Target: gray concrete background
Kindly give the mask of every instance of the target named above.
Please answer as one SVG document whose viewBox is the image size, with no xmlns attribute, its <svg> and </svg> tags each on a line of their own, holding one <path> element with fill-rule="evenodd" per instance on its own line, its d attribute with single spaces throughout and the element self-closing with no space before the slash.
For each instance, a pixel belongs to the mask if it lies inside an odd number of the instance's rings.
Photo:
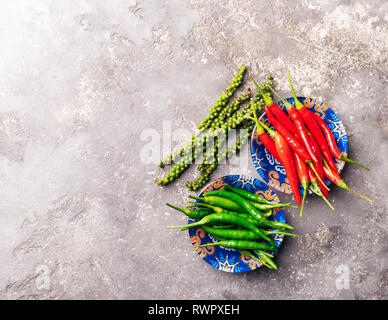
<svg viewBox="0 0 388 320">
<path fill-rule="evenodd" d="M 384 299 L 388 298 L 388 235 L 387 231 L 388 129 L 387 87 L 388 3 L 381 0 L 366 1 L 312 0 L 295 1 L 173 0 L 168 1 L 22 0 L 13 1 L 3 0 L 0 12 L 0 270 L 0 299 Z M 370 173 L 349 164 L 342 174 L 349 185 L 376 200 L 373 206 L 344 191 L 333 188 L 331 198 L 336 210 L 332 213 L 323 202 L 313 197 L 308 199 L 304 219 L 299 219 L 297 211 L 287 211 L 288 221 L 295 226 L 301 238 L 286 240 L 276 261 L 280 268 L 277 272 L 265 270 L 238 275 L 218 271 L 203 262 L 193 250 L 186 233 L 165 230 L 164 226 L 185 223 L 185 218 L 165 207 L 165 201 L 180 204 L 187 193 L 184 182 L 196 176 L 193 169 L 188 170 L 180 180 L 166 188 L 157 187 L 153 180 L 164 172 L 153 164 L 142 163 L 139 156 L 143 143 L 139 138 L 144 128 L 154 128 L 161 134 L 163 121 L 173 121 L 173 129 L 194 128 L 239 66 L 244 63 L 259 81 L 271 73 L 281 94 L 288 95 L 286 72 L 290 68 L 299 93 L 306 96 L 320 97 L 340 115 L 349 136 L 350 156 L 372 168 Z M 349 288 L 337 287 L 345 271 L 349 271 Z M 223 166 L 213 174 L 214 178 L 234 171 L 233 167 Z M 258 177 L 250 163 L 244 174 Z M 278 192 L 282 200 L 289 199 Z"/>
</svg>

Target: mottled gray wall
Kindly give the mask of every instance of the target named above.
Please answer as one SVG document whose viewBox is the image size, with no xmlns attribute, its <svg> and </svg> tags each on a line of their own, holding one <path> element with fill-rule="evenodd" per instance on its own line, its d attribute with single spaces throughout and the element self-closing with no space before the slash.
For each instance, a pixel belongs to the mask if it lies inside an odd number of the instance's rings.
<svg viewBox="0 0 388 320">
<path fill-rule="evenodd" d="M 107 1 L 85 0 L 2 0 L 0 17 L 0 298 L 5 299 L 148 299 L 270 299 L 274 298 L 303 299 L 318 298 L 387 299 L 388 281 L 387 192 L 388 122 L 387 93 L 388 5 L 386 1 L 293 0 L 283 1 L 123 0 Z M 176 183 L 166 188 L 157 187 L 153 180 L 164 172 L 153 164 L 142 164 L 139 156 L 143 142 L 139 139 L 144 128 L 153 128 L 162 133 L 162 121 L 173 121 L 173 129 L 184 128 L 194 129 L 239 65 L 244 63 L 259 81 L 269 74 L 274 75 L 279 93 L 289 95 L 286 73 L 290 68 L 301 96 L 320 97 L 340 115 L 349 136 L 351 156 L 373 168 L 370 173 L 349 164 L 342 174 L 349 185 L 376 200 L 373 205 L 333 187 L 331 199 L 336 209 L 334 213 L 318 198 L 308 199 L 303 220 L 299 218 L 297 210 L 288 212 L 288 221 L 295 226 L 301 238 L 286 240 L 276 261 L 280 268 L 277 272 L 264 270 L 241 275 L 228 274 L 211 268 L 194 253 L 186 233 L 164 230 L 166 225 L 186 223 L 183 217 L 165 207 L 165 201 L 182 204 L 187 191 L 183 183 L 196 175 L 191 169 Z M 337 289 L 335 280 L 342 265 L 349 269 L 350 289 Z M 214 178 L 235 170 L 224 165 L 214 174 Z M 245 172 L 234 172 L 258 177 L 251 164 Z M 279 194 L 283 201 L 289 198 Z"/>
</svg>

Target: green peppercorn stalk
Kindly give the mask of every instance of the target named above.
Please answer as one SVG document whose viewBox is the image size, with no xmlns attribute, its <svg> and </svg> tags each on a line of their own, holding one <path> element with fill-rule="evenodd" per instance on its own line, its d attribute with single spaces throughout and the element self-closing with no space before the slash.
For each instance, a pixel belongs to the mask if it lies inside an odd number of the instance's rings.
<svg viewBox="0 0 388 320">
<path fill-rule="evenodd" d="M 201 172 L 201 173 L 197 178 L 192 181 L 186 182 L 186 185 L 190 191 L 195 191 L 204 186 L 210 179 L 211 173 L 215 171 L 219 163 L 223 161 L 240 150 L 241 146 L 245 144 L 249 137 L 253 129 L 254 125 L 253 121 L 248 120 L 247 124 L 242 128 L 248 129 L 248 132 L 245 133 L 237 138 L 235 145 L 229 147 L 225 150 L 221 150 L 217 155 L 216 160 L 209 164 L 204 161 L 203 163 L 198 166 L 197 170 Z M 255 99 L 251 99 L 251 103 L 247 105 L 242 109 L 237 111 L 234 115 L 227 120 L 227 123 L 222 126 L 222 128 L 234 128 L 242 123 L 247 116 L 251 116 L 254 110 L 258 111 L 262 109 L 264 102 L 261 96 Z M 265 86 L 265 90 L 269 90 L 269 86 Z"/>
<path fill-rule="evenodd" d="M 241 147 L 248 139 L 253 129 L 253 125 L 252 123 L 243 128 L 248 129 L 248 130 L 238 136 L 234 145 L 230 146 L 218 153 L 215 163 L 209 164 L 202 164 L 201 174 L 194 180 L 186 182 L 186 185 L 190 191 L 195 191 L 202 187 L 209 181 L 211 173 L 215 171 L 219 163 L 229 158 L 233 155 L 240 151 Z"/>
<path fill-rule="evenodd" d="M 174 150 L 174 152 L 163 159 L 159 164 L 160 167 L 164 167 L 164 164 L 168 164 L 174 162 L 178 162 L 184 155 L 188 153 L 189 149 L 192 148 L 199 151 L 202 147 L 203 152 L 205 152 L 206 144 L 206 139 L 211 139 L 218 135 L 221 131 L 216 131 L 214 132 L 207 132 L 201 137 L 192 136 L 190 141 L 185 143 L 182 148 Z M 229 118 L 223 120 L 223 122 L 218 122 L 218 129 L 222 129 L 226 130 L 235 129 L 244 120 L 244 116 L 248 108 L 246 106 L 245 110 L 239 110 L 233 114 L 229 113 L 228 114 Z M 241 99 L 237 104 L 240 106 L 242 100 L 246 100 L 247 92 L 235 100 Z M 260 103 L 258 104 L 263 105 L 263 99 L 261 97 L 254 99 L 255 103 Z M 267 90 L 268 86 L 268 82 L 263 84 L 263 90 Z M 193 157 L 196 159 L 196 156 Z"/>
<path fill-rule="evenodd" d="M 260 98 L 259 100 L 253 99 L 251 99 L 251 104 L 246 106 L 242 109 L 237 112 L 230 118 L 229 119 L 225 126 L 227 128 L 233 129 L 234 128 L 242 123 L 246 116 L 252 113 L 252 108 L 257 111 L 261 111 L 263 104 L 263 100 Z M 209 175 L 209 163 L 205 161 L 202 164 L 198 165 L 197 169 L 198 171 L 203 173 L 207 172 Z M 253 126 L 253 122 L 249 122 L 251 120 L 248 120 L 248 123 L 250 123 L 251 128 Z M 213 163 L 211 167 L 213 172 L 215 168 L 215 167 Z M 244 141 L 241 143 L 243 144 L 246 142 Z M 246 128 L 248 127 L 243 127 Z"/>
<path fill-rule="evenodd" d="M 235 129 L 242 124 L 244 120 L 247 121 L 246 116 L 252 115 L 252 104 L 255 104 L 255 110 L 261 110 L 263 103 L 263 98 L 256 99 L 251 99 L 251 106 L 248 104 L 241 109 L 236 111 L 229 118 L 225 119 L 223 123 L 218 124 L 219 128 L 214 131 L 209 131 L 199 137 L 193 136 L 190 142 L 186 143 L 182 149 L 176 154 L 179 154 L 179 159 L 173 166 L 166 176 L 156 180 L 156 184 L 164 186 L 172 182 L 178 178 L 200 154 L 198 153 L 201 149 L 203 154 L 209 153 L 206 149 L 206 139 L 213 139 L 219 135 L 222 131 L 226 132 L 231 129 Z M 218 151 L 219 145 L 214 146 L 215 150 L 210 150 L 211 155 L 217 154 L 219 159 L 225 160 L 235 153 L 240 150 L 240 148 L 248 139 L 249 135 L 253 128 L 253 123 L 249 123 L 250 128 L 249 133 L 245 133 L 246 137 L 239 137 L 236 141 L 236 145 L 224 150 Z M 185 183 L 190 190 L 196 190 L 207 183 L 210 177 L 210 175 L 216 168 L 218 164 L 217 162 L 213 163 L 204 163 L 199 166 L 206 165 L 206 168 L 199 177 L 193 181 Z M 264 91 L 269 85 L 263 84 Z M 210 159 L 206 155 L 207 160 Z"/>
<path fill-rule="evenodd" d="M 236 99 L 234 100 L 222 110 L 218 116 L 214 121 L 211 126 L 211 128 L 213 131 L 219 128 L 224 123 L 226 118 L 232 116 L 232 114 L 240 108 L 241 104 L 248 100 L 250 98 L 251 94 L 251 89 L 248 89 L 247 91 Z"/>
<path fill-rule="evenodd" d="M 218 98 L 214 104 L 209 110 L 206 118 L 202 120 L 198 127 L 199 130 L 203 131 L 207 129 L 211 124 L 223 107 L 226 105 L 230 98 L 241 84 L 242 84 L 244 75 L 246 70 L 246 66 L 239 66 L 238 68 L 239 72 L 234 76 L 229 87 L 224 91 L 222 93 Z"/>
<path fill-rule="evenodd" d="M 225 122 L 225 118 L 230 117 L 234 112 L 240 108 L 241 104 L 250 98 L 251 94 L 251 90 L 249 88 L 247 91 L 238 97 L 222 110 L 218 117 L 215 119 L 211 127 L 213 131 L 219 128 Z M 191 141 L 185 143 L 181 148 L 175 149 L 172 153 L 167 155 L 158 165 L 159 167 L 163 168 L 166 164 L 170 164 L 177 161 L 181 157 L 186 153 L 189 148 L 191 148 L 192 143 L 197 137 L 192 135 Z"/>
<path fill-rule="evenodd" d="M 228 138 L 227 134 L 229 129 L 234 129 L 242 124 L 244 120 L 248 120 L 247 121 L 248 126 L 244 126 L 244 129 L 248 128 L 253 123 L 251 120 L 245 119 L 246 115 L 252 113 L 252 108 L 257 111 L 261 111 L 263 104 L 263 99 L 257 100 L 251 99 L 251 103 L 244 108 L 235 113 L 229 120 L 226 124 L 226 130 L 224 135 L 218 136 L 217 147 L 218 149 L 221 148 L 222 143 Z M 205 165 L 215 161 L 210 157 L 205 157 L 203 163 Z M 201 171 L 201 165 L 200 164 L 196 170 Z M 213 153 L 211 154 L 216 156 L 218 155 Z"/>
<path fill-rule="evenodd" d="M 197 137 L 196 136 L 192 136 L 190 141 L 184 143 L 182 147 L 180 148 L 175 149 L 172 153 L 167 155 L 163 160 L 159 162 L 158 166 L 163 169 L 165 165 L 170 164 L 174 162 L 178 162 L 180 158 L 186 154 L 187 152 L 192 146 L 194 144 Z"/>
<path fill-rule="evenodd" d="M 208 115 L 205 119 L 204 118 L 198 127 L 201 131 L 206 130 L 210 125 L 212 121 L 217 115 L 220 110 L 228 103 L 229 99 L 243 82 L 243 77 L 246 70 L 246 66 L 239 66 L 238 68 L 239 72 L 234 76 L 229 87 L 220 95 L 214 104 L 209 110 Z M 176 149 L 170 154 L 167 155 L 163 160 L 159 162 L 158 166 L 162 168 L 167 164 L 170 164 L 174 162 L 177 162 L 177 158 L 181 157 L 185 154 L 185 150 L 190 147 L 191 142 L 186 142 L 182 148 Z M 192 136 L 192 141 L 196 137 Z"/>
<path fill-rule="evenodd" d="M 185 149 L 185 154 L 170 170 L 165 177 L 156 180 L 156 184 L 164 186 L 172 182 L 178 178 L 189 166 L 189 162 L 193 162 L 199 154 L 199 150 L 204 150 L 206 146 L 206 139 L 213 139 L 222 132 L 227 132 L 228 129 L 234 129 L 244 121 L 244 117 L 246 112 L 250 112 L 248 107 L 246 109 L 233 118 L 232 120 L 228 120 L 226 124 L 222 125 L 224 126 L 215 131 L 210 131 L 206 133 L 206 134 L 191 141 L 193 147 Z M 207 182 L 204 182 L 206 177 L 203 177 L 201 184 L 203 185 Z"/>
</svg>

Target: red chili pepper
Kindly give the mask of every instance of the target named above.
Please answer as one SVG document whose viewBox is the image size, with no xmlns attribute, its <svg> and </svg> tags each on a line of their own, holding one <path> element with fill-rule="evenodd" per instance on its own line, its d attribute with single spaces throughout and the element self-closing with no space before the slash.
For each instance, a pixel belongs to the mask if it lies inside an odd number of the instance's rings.
<svg viewBox="0 0 388 320">
<path fill-rule="evenodd" d="M 301 197 L 299 188 L 298 183 L 298 176 L 296 170 L 295 164 L 293 159 L 292 152 L 286 140 L 277 132 L 271 129 L 261 122 L 256 121 L 256 126 L 258 127 L 261 125 L 270 135 L 274 140 L 277 152 L 286 172 L 287 177 L 292 191 L 296 201 L 298 205 L 301 205 Z"/>
<path fill-rule="evenodd" d="M 340 160 L 348 162 L 353 163 L 367 170 L 371 170 L 370 169 L 363 165 L 342 155 L 339 150 L 334 137 L 330 129 L 322 118 L 317 115 L 317 114 L 310 111 L 313 114 L 316 121 L 320 127 L 326 139 L 329 148 L 332 155 L 338 160 Z"/>
<path fill-rule="evenodd" d="M 336 168 L 336 166 L 331 155 L 330 151 L 324 136 L 320 128 L 312 114 L 297 98 L 293 87 L 291 81 L 290 72 L 288 72 L 289 83 L 291 88 L 292 93 L 294 97 L 295 103 L 296 108 L 303 118 L 304 122 L 318 144 L 321 150 L 322 154 L 328 163 L 331 168 Z"/>
<path fill-rule="evenodd" d="M 309 143 L 311 147 L 312 152 L 314 153 L 315 157 L 318 161 L 314 163 L 314 167 L 315 167 L 318 174 L 321 179 L 320 180 L 324 181 L 324 175 L 322 157 L 321 152 L 317 143 L 314 138 L 311 134 L 308 134 Z M 318 181 L 319 186 L 326 198 L 330 197 L 329 196 L 326 184 L 325 184 L 320 181 Z"/>
<path fill-rule="evenodd" d="M 298 173 L 299 180 L 303 188 L 303 192 L 302 203 L 300 212 L 300 216 L 304 215 L 303 214 L 303 211 L 305 199 L 309 183 L 308 167 L 307 167 L 305 162 L 295 153 L 293 153 L 294 162 L 296 167 L 297 175 Z"/>
<path fill-rule="evenodd" d="M 287 111 L 291 118 L 297 131 L 297 135 L 296 136 L 299 140 L 299 141 L 303 143 L 304 146 L 308 152 L 313 162 L 314 163 L 318 162 L 321 157 L 320 153 L 317 158 L 315 151 L 314 153 L 313 151 L 309 141 L 308 133 L 301 115 L 298 111 L 294 106 L 294 105 L 284 100 L 275 90 L 271 88 L 275 95 L 279 97 L 283 102 L 286 107 Z"/>
<path fill-rule="evenodd" d="M 279 133 L 274 136 L 275 145 L 280 158 L 283 165 L 285 169 L 292 191 L 296 201 L 299 206 L 301 205 L 301 197 L 299 188 L 298 183 L 298 178 L 295 166 L 293 159 L 291 150 L 288 145 L 286 141 Z"/>
<path fill-rule="evenodd" d="M 271 155 L 275 157 L 278 162 L 281 163 L 281 161 L 279 156 L 274 142 L 271 138 L 261 126 L 260 125 L 255 127 L 258 134 L 258 136 L 260 140 L 268 151 L 269 151 Z M 256 112 L 253 109 L 253 113 L 255 118 L 250 118 L 253 120 L 257 123 L 258 123 Z"/>
<path fill-rule="evenodd" d="M 298 133 L 297 129 L 294 124 L 280 106 L 273 102 L 272 98 L 271 97 L 264 94 L 264 93 L 258 84 L 252 76 L 250 75 L 251 78 L 264 100 L 265 105 L 284 126 L 295 135 L 299 134 Z M 272 91 L 274 90 L 270 87 Z"/>
<path fill-rule="evenodd" d="M 274 127 L 277 132 L 285 139 L 294 152 L 298 153 L 298 154 L 302 159 L 302 160 L 306 162 L 311 161 L 311 158 L 306 150 L 302 144 L 293 135 L 287 128 L 280 123 L 272 113 L 266 105 L 265 108 L 265 112 L 270 122 Z"/>
<path fill-rule="evenodd" d="M 345 182 L 339 175 L 338 173 L 334 171 L 330 171 L 329 167 L 328 166 L 326 162 L 325 165 L 323 169 L 326 177 L 332 182 L 338 186 L 362 198 L 370 202 L 373 202 L 373 200 L 362 195 L 350 188 Z"/>
<path fill-rule="evenodd" d="M 280 164 L 280 158 L 277 152 L 276 147 L 274 142 L 270 137 L 265 131 L 262 127 L 258 127 L 260 128 L 257 128 L 258 136 L 260 140 L 268 151 L 269 151 L 271 155 L 275 157 L 275 158 Z"/>
<path fill-rule="evenodd" d="M 324 184 L 323 180 L 319 174 L 317 173 L 310 156 L 306 150 L 301 142 L 281 123 L 276 118 L 269 109 L 267 104 L 270 104 L 272 100 L 268 100 L 268 96 L 263 93 L 262 95 L 266 105 L 265 110 L 268 118 L 276 130 L 287 142 L 291 149 L 299 155 L 303 161 L 305 161 L 312 169 L 316 173 L 318 178 L 322 184 Z M 252 79 L 259 90 L 261 90 L 254 78 L 250 75 L 251 79 Z"/>
<path fill-rule="evenodd" d="M 338 148 L 334 137 L 332 134 L 330 129 L 326 124 L 323 119 L 313 112 L 311 112 L 324 134 L 329 148 L 332 154 L 338 161 L 341 156 L 340 152 Z"/>
<path fill-rule="evenodd" d="M 270 106 L 268 106 L 268 107 L 278 120 L 295 135 L 299 134 L 298 133 L 297 129 L 294 124 L 291 120 L 283 110 L 280 106 L 275 103 L 274 103 Z"/>
<path fill-rule="evenodd" d="M 311 167 L 314 173 L 316 173 L 321 184 L 324 185 L 323 178 L 323 172 L 317 172 L 314 164 L 309 154 L 304 147 L 301 142 L 297 138 L 293 136 L 291 132 L 279 122 L 271 112 L 269 109 L 265 109 L 266 114 L 268 118 L 278 133 L 285 139 L 292 150 L 299 155 L 299 157 Z"/>
<path fill-rule="evenodd" d="M 311 162 L 311 159 L 307 152 L 303 146 L 293 135 L 285 126 L 280 123 L 272 113 L 268 106 L 272 101 L 272 99 L 268 100 L 269 97 L 262 93 L 265 103 L 265 111 L 267 116 L 269 120 L 272 124 L 277 132 L 287 141 L 289 145 L 295 152 L 299 154 L 302 159 L 306 162 L 310 160 Z M 259 91 L 261 89 L 251 75 L 251 77 Z"/>
</svg>

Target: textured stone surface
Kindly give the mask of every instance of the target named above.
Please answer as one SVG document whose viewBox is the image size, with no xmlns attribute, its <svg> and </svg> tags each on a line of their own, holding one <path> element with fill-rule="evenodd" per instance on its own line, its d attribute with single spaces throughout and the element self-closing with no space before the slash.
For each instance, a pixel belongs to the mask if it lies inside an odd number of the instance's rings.
<svg viewBox="0 0 388 320">
<path fill-rule="evenodd" d="M 388 177 L 388 115 L 387 98 L 388 6 L 386 1 L 325 1 L 305 0 L 271 1 L 137 0 L 97 1 L 3 0 L 0 15 L 0 234 L 0 299 L 179 299 L 313 299 L 387 299 L 388 239 L 386 184 Z M 340 115 L 348 133 L 351 156 L 371 167 L 370 173 L 349 164 L 342 174 L 351 186 L 376 200 L 373 205 L 333 187 L 331 199 L 336 209 L 334 213 L 315 196 L 308 199 L 303 220 L 295 210 L 287 212 L 288 222 L 295 226 L 300 238 L 286 240 L 276 261 L 280 268 L 277 272 L 265 270 L 239 275 L 228 274 L 211 268 L 194 253 L 186 233 L 165 230 L 164 226 L 185 223 L 183 217 L 165 207 L 165 201 L 182 204 L 187 191 L 183 183 L 196 175 L 193 169 L 188 170 L 179 181 L 165 188 L 157 187 L 153 180 L 164 172 L 153 164 L 140 161 L 142 131 L 148 127 L 162 134 L 163 122 L 172 121 L 172 129 L 194 129 L 240 64 L 245 64 L 259 81 L 271 73 L 282 96 L 289 94 L 286 73 L 290 68 L 300 95 L 320 97 Z M 248 168 L 221 166 L 213 178 L 229 173 L 240 173 L 258 177 L 250 162 Z M 279 194 L 282 200 L 289 200 L 284 194 Z"/>
</svg>

